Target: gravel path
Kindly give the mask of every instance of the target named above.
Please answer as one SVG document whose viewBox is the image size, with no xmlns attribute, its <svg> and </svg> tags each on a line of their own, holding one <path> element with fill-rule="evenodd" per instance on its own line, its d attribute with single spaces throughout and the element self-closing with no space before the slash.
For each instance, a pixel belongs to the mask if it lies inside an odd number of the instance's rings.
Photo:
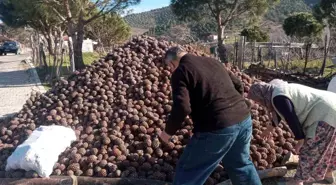
<svg viewBox="0 0 336 185">
<path fill-rule="evenodd" d="M 6 56 L 0 56 L 0 119 L 15 113 L 19 111 L 25 103 L 30 96 L 33 91 L 38 91 L 45 92 L 43 86 L 41 86 L 40 81 L 35 70 L 31 65 L 24 62 L 30 55 L 8 55 Z"/>
</svg>

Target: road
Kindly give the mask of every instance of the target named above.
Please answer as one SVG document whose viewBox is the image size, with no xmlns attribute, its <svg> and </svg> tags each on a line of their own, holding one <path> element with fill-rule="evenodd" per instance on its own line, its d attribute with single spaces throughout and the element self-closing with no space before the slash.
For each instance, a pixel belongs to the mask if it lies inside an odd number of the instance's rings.
<svg viewBox="0 0 336 185">
<path fill-rule="evenodd" d="M 21 110 L 26 101 L 30 96 L 32 91 L 40 91 L 44 88 L 40 86 L 38 77 L 36 77 L 36 73 L 34 73 L 34 69 L 30 67 L 31 66 L 23 61 L 30 56 L 26 54 L 18 55 L 12 55 L 8 54 L 7 56 L 0 56 L 0 119 L 4 117 L 8 116 Z"/>
</svg>

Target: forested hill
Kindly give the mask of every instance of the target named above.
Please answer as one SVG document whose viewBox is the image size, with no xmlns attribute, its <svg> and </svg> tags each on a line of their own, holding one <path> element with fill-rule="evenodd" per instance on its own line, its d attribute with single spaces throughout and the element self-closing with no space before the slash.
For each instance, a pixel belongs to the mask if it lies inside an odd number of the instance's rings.
<svg viewBox="0 0 336 185">
<path fill-rule="evenodd" d="M 134 14 L 129 15 L 125 17 L 126 21 L 133 27 L 142 28 L 147 28 L 145 29 L 156 27 L 168 26 L 174 24 L 178 24 L 178 21 L 174 15 L 169 7 L 165 7 L 153 10 L 146 12 Z M 281 22 L 289 15 L 295 12 L 310 11 L 312 5 L 316 4 L 319 0 L 281 0 L 281 2 L 275 7 L 271 9 L 265 17 L 268 20 L 275 22 Z M 207 24 L 206 22 L 201 24 Z M 189 23 L 183 23 L 186 24 L 191 24 Z M 211 19 L 208 20 L 211 21 Z M 213 23 L 208 23 L 211 24 Z"/>
<path fill-rule="evenodd" d="M 146 29 L 151 28 L 155 26 L 167 24 L 174 23 L 178 20 L 177 19 L 171 10 L 170 7 L 162 7 L 164 8 L 155 9 L 150 11 L 134 14 L 129 15 L 125 17 L 125 20 L 129 23 L 131 27 L 144 28 Z"/>
</svg>

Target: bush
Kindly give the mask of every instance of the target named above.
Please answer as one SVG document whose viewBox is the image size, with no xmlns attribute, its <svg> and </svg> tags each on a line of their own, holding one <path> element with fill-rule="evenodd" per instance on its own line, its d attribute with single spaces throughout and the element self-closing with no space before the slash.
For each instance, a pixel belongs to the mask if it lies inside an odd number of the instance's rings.
<svg viewBox="0 0 336 185">
<path fill-rule="evenodd" d="M 246 29 L 242 30 L 241 35 L 247 37 L 247 41 L 250 42 L 256 41 L 257 42 L 266 42 L 270 39 L 268 34 L 260 29 L 258 26 L 256 26 L 249 28 L 244 28 Z"/>
</svg>

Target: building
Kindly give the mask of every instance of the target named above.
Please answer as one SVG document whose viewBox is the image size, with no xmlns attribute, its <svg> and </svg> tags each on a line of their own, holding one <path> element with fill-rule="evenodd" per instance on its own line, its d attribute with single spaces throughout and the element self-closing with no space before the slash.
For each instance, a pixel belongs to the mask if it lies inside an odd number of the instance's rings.
<svg viewBox="0 0 336 185">
<path fill-rule="evenodd" d="M 97 42 L 92 40 L 88 38 L 84 40 L 83 43 L 82 48 L 82 52 L 94 52 L 94 45 L 98 44 Z M 68 36 L 64 36 L 63 39 L 65 43 L 64 44 L 65 49 L 68 50 L 68 40 L 69 40 Z"/>
</svg>

